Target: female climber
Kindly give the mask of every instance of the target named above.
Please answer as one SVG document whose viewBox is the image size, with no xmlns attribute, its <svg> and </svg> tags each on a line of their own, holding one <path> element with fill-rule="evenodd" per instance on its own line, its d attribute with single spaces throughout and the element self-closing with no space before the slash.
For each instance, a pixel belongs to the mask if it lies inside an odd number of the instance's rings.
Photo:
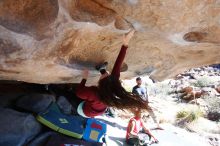
<svg viewBox="0 0 220 146">
<path fill-rule="evenodd" d="M 82 74 L 83 79 L 76 89 L 76 95 L 80 98 L 84 100 L 84 101 L 80 103 L 77 109 L 78 114 L 79 114 L 84 117 L 94 117 L 103 114 L 107 108 L 108 107 L 112 107 L 120 109 L 128 109 L 128 110 L 133 108 L 138 107 L 145 109 L 148 109 L 148 105 L 146 101 L 143 100 L 140 96 L 134 95 L 131 93 L 126 91 L 122 86 L 119 77 L 120 79 L 120 69 L 124 60 L 128 46 L 128 44 L 133 35 L 135 31 L 136 30 L 132 30 L 127 33 L 127 34 L 123 36 L 123 44 L 120 51 L 115 63 L 112 71 L 110 75 L 105 69 L 107 64 L 108 63 L 105 63 L 97 68 L 100 71 L 101 75 L 98 84 L 98 86 L 91 86 L 89 87 L 85 86 L 87 78 L 89 73 L 88 70 L 84 70 Z"/>
</svg>

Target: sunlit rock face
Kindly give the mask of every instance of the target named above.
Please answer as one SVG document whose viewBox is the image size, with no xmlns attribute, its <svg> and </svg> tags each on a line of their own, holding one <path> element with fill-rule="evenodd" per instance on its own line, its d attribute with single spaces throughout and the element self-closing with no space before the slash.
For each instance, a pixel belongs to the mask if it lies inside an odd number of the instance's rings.
<svg viewBox="0 0 220 146">
<path fill-rule="evenodd" d="M 140 75 L 151 74 L 153 78 L 160 80 L 172 77 L 181 72 L 189 68 L 212 64 L 220 63 L 220 0 L 157 0 L 0 0 L 0 79 L 5 80 L 18 80 L 37 83 L 57 83 L 78 82 L 81 78 L 80 73 L 83 68 L 88 68 L 91 72 L 89 82 L 94 83 L 97 81 L 99 74 L 93 67 L 97 64 L 105 61 L 109 62 L 108 70 L 111 70 L 122 43 L 122 35 L 134 26 L 137 31 L 130 43 L 123 67 L 128 69 L 120 74 L 122 79 L 129 78 Z"/>
</svg>

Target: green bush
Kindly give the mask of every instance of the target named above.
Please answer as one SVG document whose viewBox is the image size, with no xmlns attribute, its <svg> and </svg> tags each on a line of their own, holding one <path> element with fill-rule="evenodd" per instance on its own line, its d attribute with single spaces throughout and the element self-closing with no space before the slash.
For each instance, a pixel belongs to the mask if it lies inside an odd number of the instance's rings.
<svg viewBox="0 0 220 146">
<path fill-rule="evenodd" d="M 190 112 L 188 119 L 189 119 L 189 122 L 192 122 L 196 120 L 200 117 L 201 117 L 202 113 L 201 115 L 201 112 Z"/>
<path fill-rule="evenodd" d="M 183 120 L 188 123 L 190 123 L 197 120 L 199 117 L 203 116 L 203 112 L 202 114 L 201 110 L 197 109 L 198 110 L 190 110 L 192 111 L 185 110 L 179 111 L 176 116 L 176 119 L 179 121 Z"/>
<path fill-rule="evenodd" d="M 186 116 L 190 114 L 186 111 L 179 111 L 176 116 L 177 119 L 181 119 L 186 117 Z"/>
</svg>

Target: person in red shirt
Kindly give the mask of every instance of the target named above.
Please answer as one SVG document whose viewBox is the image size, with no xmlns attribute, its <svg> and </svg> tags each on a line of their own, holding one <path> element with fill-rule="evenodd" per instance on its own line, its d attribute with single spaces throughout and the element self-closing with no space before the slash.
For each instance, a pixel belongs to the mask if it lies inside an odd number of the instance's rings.
<svg viewBox="0 0 220 146">
<path fill-rule="evenodd" d="M 124 60 L 128 46 L 128 44 L 133 35 L 135 31 L 135 30 L 132 29 L 128 34 L 124 35 L 123 40 L 123 44 L 120 51 L 115 63 L 112 71 L 110 75 L 106 70 L 102 68 L 100 69 L 101 75 L 100 79 L 98 83 L 98 86 L 91 86 L 89 87 L 85 86 L 87 78 L 88 78 L 88 70 L 85 70 L 82 75 L 83 75 L 83 78 L 76 90 L 76 95 L 80 98 L 84 100 L 84 101 L 79 104 L 77 111 L 81 116 L 88 117 L 94 117 L 103 114 L 107 108 L 108 107 L 112 107 L 120 109 L 130 109 L 134 107 L 139 107 L 147 109 L 149 107 L 148 106 L 147 102 L 143 100 L 140 96 L 134 95 L 131 93 L 126 91 L 122 86 L 119 77 L 120 79 L 120 69 Z"/>
<path fill-rule="evenodd" d="M 147 129 L 142 120 L 141 116 L 141 112 L 140 108 L 135 108 L 133 109 L 134 117 L 132 117 L 129 121 L 126 134 L 126 143 L 129 145 L 133 145 L 131 146 L 138 145 L 139 145 L 140 141 L 140 140 L 138 135 L 141 131 L 143 127 L 144 133 L 148 134 L 150 138 L 152 138 L 151 144 L 152 143 L 157 143 L 159 142 L 152 134 L 149 129 Z"/>
</svg>

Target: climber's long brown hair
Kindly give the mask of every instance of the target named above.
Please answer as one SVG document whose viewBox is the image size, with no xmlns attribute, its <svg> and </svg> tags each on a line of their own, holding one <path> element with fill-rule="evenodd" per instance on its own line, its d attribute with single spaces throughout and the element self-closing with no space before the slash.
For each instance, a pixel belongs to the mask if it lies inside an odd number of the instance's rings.
<svg viewBox="0 0 220 146">
<path fill-rule="evenodd" d="M 114 107 L 123 110 L 128 109 L 126 110 L 131 110 L 138 107 L 142 109 L 148 109 L 148 102 L 144 101 L 140 96 L 134 95 L 132 93 L 128 92 L 123 88 L 119 79 L 111 75 L 99 81 L 99 86 L 98 84 L 99 92 L 99 96 L 101 101 L 107 105 L 111 107 Z"/>
</svg>

